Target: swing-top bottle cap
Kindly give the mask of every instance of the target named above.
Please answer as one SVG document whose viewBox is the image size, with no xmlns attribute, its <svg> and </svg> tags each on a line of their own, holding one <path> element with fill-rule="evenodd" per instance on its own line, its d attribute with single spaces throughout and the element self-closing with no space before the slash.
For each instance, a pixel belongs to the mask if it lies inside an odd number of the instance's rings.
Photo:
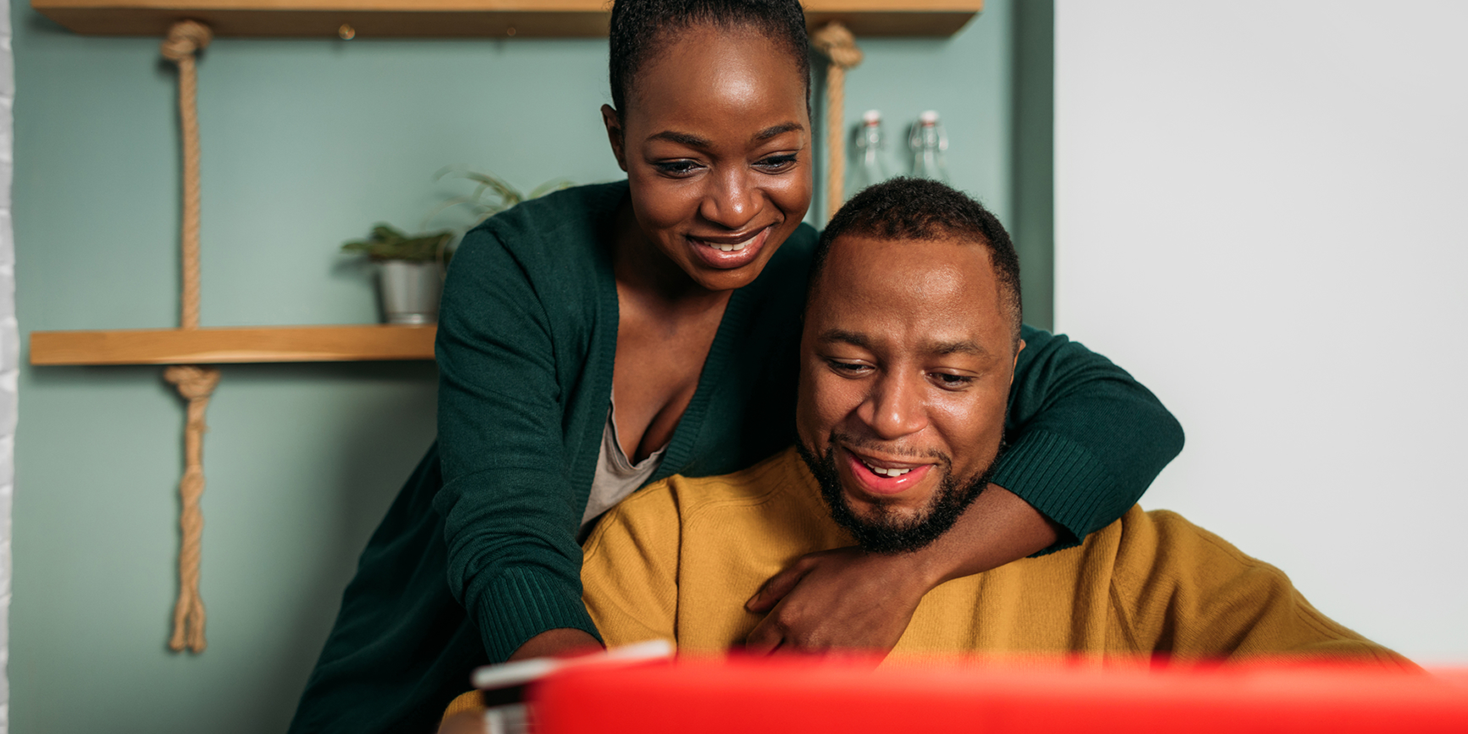
<svg viewBox="0 0 1468 734">
<path fill-rule="evenodd" d="M 938 122 L 939 116 L 937 112 L 932 110 L 928 110 L 921 113 L 919 119 L 923 125 L 933 125 Z"/>
<path fill-rule="evenodd" d="M 873 109 L 863 113 L 862 118 L 864 123 L 868 125 L 878 124 L 881 120 L 881 114 L 879 110 Z"/>
</svg>

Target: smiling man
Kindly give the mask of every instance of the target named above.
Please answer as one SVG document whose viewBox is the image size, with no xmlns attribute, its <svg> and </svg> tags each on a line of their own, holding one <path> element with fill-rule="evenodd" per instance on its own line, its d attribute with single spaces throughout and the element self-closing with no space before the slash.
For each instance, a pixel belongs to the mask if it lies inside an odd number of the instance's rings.
<svg viewBox="0 0 1468 734">
<path fill-rule="evenodd" d="M 1002 449 L 1010 384 L 1023 343 L 1017 257 L 1003 226 L 977 202 L 938 183 L 900 179 L 868 189 L 848 203 L 823 233 L 813 269 L 802 338 L 797 447 L 737 474 L 701 479 L 671 478 L 641 491 L 604 517 L 584 546 L 584 601 L 609 646 L 659 637 L 674 640 L 683 653 L 719 653 L 743 645 L 755 632 L 754 648 L 769 649 L 786 609 L 777 606 L 767 622 L 747 604 L 768 578 L 804 554 L 858 544 L 869 553 L 892 554 L 924 547 L 942 536 L 989 483 L 990 470 Z M 1284 574 L 1174 514 L 1131 509 L 1121 519 L 1070 548 L 941 584 L 922 598 L 892 656 L 963 652 L 1068 653 L 1103 656 L 1168 653 L 1181 658 L 1223 658 L 1246 655 L 1355 656 L 1409 666 L 1403 659 L 1326 618 L 1295 591 Z"/>
</svg>

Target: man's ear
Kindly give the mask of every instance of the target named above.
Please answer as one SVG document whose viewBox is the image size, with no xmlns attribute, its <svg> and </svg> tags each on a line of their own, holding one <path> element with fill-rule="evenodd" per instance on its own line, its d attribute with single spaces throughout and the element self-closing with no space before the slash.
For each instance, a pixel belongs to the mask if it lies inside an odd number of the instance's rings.
<svg viewBox="0 0 1468 734">
<path fill-rule="evenodd" d="M 613 153 L 622 171 L 627 172 L 625 149 L 625 136 L 619 119 L 616 110 L 609 105 L 604 104 L 600 109 L 603 121 Z"/>
<path fill-rule="evenodd" d="M 1017 367 L 1018 358 L 1020 354 L 1026 346 L 1026 342 L 1021 338 L 1018 342 L 1018 346 L 1016 350 L 1013 362 L 1011 366 L 1011 384 L 1012 384 Z"/>
</svg>

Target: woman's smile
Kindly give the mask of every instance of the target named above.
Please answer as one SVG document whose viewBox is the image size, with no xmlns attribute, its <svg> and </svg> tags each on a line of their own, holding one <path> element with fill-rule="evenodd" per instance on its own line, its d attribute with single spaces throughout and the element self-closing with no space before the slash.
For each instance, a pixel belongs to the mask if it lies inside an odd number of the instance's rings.
<svg viewBox="0 0 1468 734">
<path fill-rule="evenodd" d="M 710 267 L 718 269 L 732 269 L 744 267 L 757 259 L 767 244 L 775 225 L 771 224 L 754 231 L 732 235 L 686 235 L 685 239 L 696 256 Z"/>
</svg>

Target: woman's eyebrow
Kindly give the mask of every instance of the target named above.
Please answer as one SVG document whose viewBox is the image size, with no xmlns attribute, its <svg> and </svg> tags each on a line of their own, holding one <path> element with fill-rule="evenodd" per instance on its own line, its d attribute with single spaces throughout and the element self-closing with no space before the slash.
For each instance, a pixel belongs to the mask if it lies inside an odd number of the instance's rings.
<svg viewBox="0 0 1468 734">
<path fill-rule="evenodd" d="M 649 136 L 649 140 L 656 139 L 666 140 L 672 142 L 694 148 L 702 149 L 706 149 L 712 146 L 712 141 L 692 134 L 668 130 L 665 130 Z"/>
<path fill-rule="evenodd" d="M 763 129 L 752 138 L 756 142 L 761 142 L 785 133 L 804 130 L 803 126 L 796 122 L 788 122 L 776 125 Z"/>
<path fill-rule="evenodd" d="M 668 141 L 697 149 L 707 149 L 712 147 L 712 141 L 692 134 L 670 130 L 665 130 L 649 136 L 649 140 L 655 139 Z M 760 131 L 753 136 L 752 141 L 761 142 L 788 132 L 805 130 L 803 126 L 796 122 L 788 122 L 772 126 Z"/>
</svg>

